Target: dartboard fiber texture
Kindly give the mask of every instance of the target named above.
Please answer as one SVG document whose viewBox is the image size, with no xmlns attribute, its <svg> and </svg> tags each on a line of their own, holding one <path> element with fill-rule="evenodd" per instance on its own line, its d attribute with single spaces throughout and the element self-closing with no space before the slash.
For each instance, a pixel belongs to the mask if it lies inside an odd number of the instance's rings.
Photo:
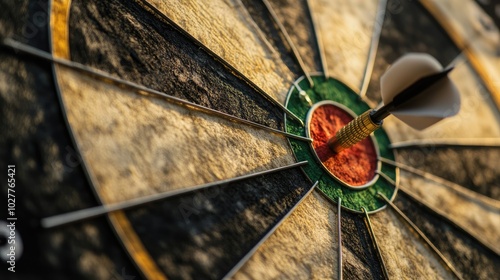
<svg viewBox="0 0 500 280">
<path fill-rule="evenodd" d="M 14 50 L 2 44 L 0 53 L 0 155 L 2 200 L 7 197 L 6 165 L 16 165 L 16 233 L 24 248 L 16 261 L 16 273 L 8 271 L 9 264 L 2 259 L 1 279 L 218 279 L 228 275 L 235 279 L 338 279 L 340 269 L 345 279 L 384 279 L 384 264 L 391 279 L 455 279 L 453 273 L 404 220 L 390 207 L 369 215 L 375 236 L 371 236 L 365 215 L 343 208 L 339 214 L 336 202 L 317 187 L 302 165 L 252 178 L 228 182 L 111 214 L 48 229 L 41 227 L 42 218 L 160 193 L 170 192 L 295 164 L 297 160 L 292 141 L 286 135 L 247 125 L 185 104 Z M 366 71 L 374 27 L 381 25 L 380 39 L 363 105 L 375 108 L 380 101 L 379 79 L 390 64 L 407 52 L 428 52 L 445 66 L 454 61 L 455 69 L 450 76 L 462 94 L 462 109 L 459 115 L 420 133 L 391 117 L 384 122 L 384 153 L 394 155 L 393 161 L 410 168 L 401 168 L 383 163 L 382 171 L 390 169 L 400 188 L 392 201 L 425 234 L 464 279 L 494 279 L 500 273 L 500 173 L 498 168 L 500 128 L 499 87 L 482 72 L 500 73 L 498 50 L 498 4 L 494 1 L 389 1 L 385 6 L 377 1 L 277 0 L 269 1 L 303 60 L 302 67 L 262 0 L 161 1 L 157 0 L 98 0 L 0 1 L 0 40 L 8 38 L 62 58 L 177 98 L 277 130 L 286 131 L 290 117 L 283 108 L 296 80 L 306 83 L 303 71 L 336 79 L 357 94 Z M 432 144 L 396 148 L 399 144 L 415 140 L 428 140 Z M 442 145 L 455 139 L 471 141 L 472 145 Z M 384 6 L 385 18 L 377 18 L 379 7 Z M 462 38 L 478 38 L 471 43 Z M 473 145 L 483 141 L 495 144 Z M 343 241 L 339 245 L 339 226 Z M 376 239 L 383 261 L 379 258 Z"/>
</svg>

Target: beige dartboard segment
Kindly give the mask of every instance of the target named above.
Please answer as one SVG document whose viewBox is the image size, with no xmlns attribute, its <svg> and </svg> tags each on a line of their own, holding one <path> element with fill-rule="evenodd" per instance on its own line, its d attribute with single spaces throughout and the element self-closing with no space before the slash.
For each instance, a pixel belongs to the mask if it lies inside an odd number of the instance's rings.
<svg viewBox="0 0 500 280">
<path fill-rule="evenodd" d="M 275 49 L 271 46 L 266 37 L 258 27 L 243 4 L 241 0 L 221 1 L 183 1 L 169 0 L 165 1 L 153 0 L 147 0 L 150 4 L 182 27 L 191 35 L 212 51 L 227 61 L 272 97 L 280 102 L 284 101 L 288 86 L 293 80 L 293 75 L 277 54 Z"/>
<path fill-rule="evenodd" d="M 123 211 L 119 211 L 108 214 L 110 222 L 121 241 L 138 267 L 145 277 L 152 279 L 166 279 L 165 275 L 160 270 L 147 252 L 142 243 Z M 70 59 L 69 38 L 69 16 L 71 0 L 58 0 L 52 2 L 51 18 L 52 32 L 52 45 L 54 56 L 58 58 L 66 59 Z M 59 65 L 54 65 L 54 71 L 56 78 L 56 82 L 60 81 L 61 77 L 65 74 L 70 75 L 71 71 Z M 99 200 L 103 203 L 108 203 L 112 201 L 112 196 L 97 189 L 96 194 Z M 75 139 L 79 145 L 87 145 L 79 139 Z M 68 100 L 66 100 L 62 96 L 63 107 L 67 104 Z M 82 158 L 83 165 L 87 165 L 86 159 Z M 63 92 L 65 87 L 60 87 L 59 90 Z M 90 177 L 95 178 L 91 173 Z"/>
<path fill-rule="evenodd" d="M 483 81 L 490 92 L 498 108 L 500 108 L 500 83 L 497 78 L 500 77 L 500 31 L 489 16 L 483 11 L 475 1 L 452 0 L 448 1 L 430 0 L 420 1 L 427 9 L 438 21 L 447 32 L 457 45 L 466 55 L 468 59 Z"/>
</svg>

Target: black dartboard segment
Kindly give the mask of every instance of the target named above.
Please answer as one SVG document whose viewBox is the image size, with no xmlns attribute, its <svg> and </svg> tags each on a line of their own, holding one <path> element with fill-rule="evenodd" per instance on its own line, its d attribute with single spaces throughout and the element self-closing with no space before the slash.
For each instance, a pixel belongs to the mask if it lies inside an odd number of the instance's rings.
<svg viewBox="0 0 500 280">
<path fill-rule="evenodd" d="M 447 65 L 461 52 L 447 34 L 421 4 L 416 1 L 409 1 L 389 0 L 387 6 L 386 15 L 380 36 L 380 40 L 372 76 L 367 93 L 369 98 L 378 102 L 381 100 L 380 93 L 380 84 L 379 79 L 391 63 L 403 55 L 409 52 L 420 52 L 427 53 L 433 56 L 443 65 Z"/>
<path fill-rule="evenodd" d="M 500 5 L 499 1 L 481 0 L 476 0 L 475 2 L 482 7 L 483 10 L 491 17 L 492 21 L 484 21 L 483 24 L 489 28 L 492 28 L 488 26 L 492 23 L 498 27 L 500 27 Z"/>
<path fill-rule="evenodd" d="M 83 223 L 47 231 L 40 228 L 39 223 L 40 218 L 94 206 L 98 204 L 88 183 L 79 160 L 79 154 L 69 136 L 60 106 L 54 83 L 51 64 L 26 56 L 22 56 L 2 48 L 0 52 L 0 79 L 2 86 L 0 93 L 0 128 L 1 132 L 0 145 L 5 148 L 0 150 L 0 166 L 5 167 L 12 164 L 16 166 L 16 222 L 17 238 L 23 242 L 23 254 L 16 259 L 15 274 L 6 269 L 11 266 L 2 261 L 0 279 L 93 279 L 101 277 L 121 275 L 122 271 L 130 275 L 139 275 L 108 224 L 104 217 Z M 8 36 L 43 50 L 49 50 L 48 33 L 47 13 L 48 7 L 47 1 L 2 1 L 0 15 L 0 33 L 2 38 Z M 2 184 L 1 189 L 2 198 L 7 198 L 6 184 Z M 2 203 L 5 207 L 0 219 L 5 221 L 7 212 L 7 204 Z M 6 173 L 2 172 L 2 181 L 7 182 Z M 40 21 L 33 21 L 35 14 Z"/>
<path fill-rule="evenodd" d="M 127 215 L 148 251 L 158 263 L 169 279 L 219 279 L 228 273 L 267 232 L 271 228 L 287 213 L 310 188 L 312 184 L 305 179 L 299 168 L 236 183 L 232 183 L 171 199 L 167 201 L 136 210 L 128 211 Z"/>
<path fill-rule="evenodd" d="M 275 128 L 282 128 L 283 113 L 259 93 L 239 78 L 221 63 L 154 12 L 133 1 L 73 1 L 70 13 L 70 47 L 72 60 L 80 62 L 116 75 L 122 78 L 207 107 Z"/>
<path fill-rule="evenodd" d="M 342 215 L 341 224 L 342 222 L 343 247 L 344 255 L 353 257 L 347 257 L 347 261 L 343 267 L 343 273 L 346 279 L 384 279 L 381 265 L 377 255 L 376 250 L 373 246 L 373 241 L 367 229 L 366 221 L 362 215 L 345 212 Z M 358 267 L 352 265 L 351 263 L 361 263 L 364 269 L 361 272 Z"/>
<path fill-rule="evenodd" d="M 430 209 L 419 203 L 412 198 L 402 192 L 394 203 L 409 216 L 415 223 L 445 255 L 457 269 L 465 279 L 475 278 L 484 279 L 495 278 L 499 271 L 497 264 L 500 262 L 500 256 L 488 249 L 478 242 L 468 234 L 452 223 L 443 219 L 443 218 L 435 215 Z"/>
<path fill-rule="evenodd" d="M 496 166 L 500 153 L 500 148 L 462 147 L 423 147 L 415 149 L 401 149 L 400 152 L 401 157 L 405 158 L 409 164 L 419 169 L 439 176 L 445 179 L 458 184 L 476 192 L 500 201 L 500 175 Z M 453 165 L 447 164 L 454 161 Z"/>
</svg>

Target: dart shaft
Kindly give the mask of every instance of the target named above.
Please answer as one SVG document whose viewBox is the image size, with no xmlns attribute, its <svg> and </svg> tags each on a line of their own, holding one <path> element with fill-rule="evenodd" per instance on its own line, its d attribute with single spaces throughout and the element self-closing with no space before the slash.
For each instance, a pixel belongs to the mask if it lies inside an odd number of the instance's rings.
<svg viewBox="0 0 500 280">
<path fill-rule="evenodd" d="M 410 103 L 413 99 L 442 79 L 446 77 L 453 68 L 449 68 L 441 72 L 423 77 L 412 84 L 394 97 L 392 101 L 377 110 L 370 110 L 357 117 L 337 132 L 336 135 L 328 140 L 328 146 L 337 153 L 354 145 L 358 142 L 364 139 L 381 126 L 383 120 L 390 115 L 392 111 Z"/>
<path fill-rule="evenodd" d="M 383 120 L 391 114 L 390 111 L 395 107 L 391 106 L 392 102 L 385 106 L 384 106 L 377 110 L 374 110 L 370 111 L 370 116 L 371 120 L 375 123 L 382 123 Z"/>
</svg>

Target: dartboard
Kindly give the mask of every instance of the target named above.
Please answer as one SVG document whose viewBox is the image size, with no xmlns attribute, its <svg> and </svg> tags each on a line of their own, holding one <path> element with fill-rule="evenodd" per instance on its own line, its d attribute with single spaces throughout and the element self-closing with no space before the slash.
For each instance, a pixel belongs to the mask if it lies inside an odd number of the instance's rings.
<svg viewBox="0 0 500 280">
<path fill-rule="evenodd" d="M 0 223 L 1 279 L 343 279 L 495 279 L 499 273 L 500 253 L 500 82 L 500 2 L 491 0 L 354 1 L 344 0 L 162 0 L 72 0 L 33 1 L 1 1 L 0 32 L 1 184 L 3 207 Z M 460 93 L 461 102 L 448 105 L 460 112 L 420 132 L 390 115 L 372 135 L 344 152 L 332 153 L 324 144 L 331 132 L 362 113 L 381 106 L 380 78 L 397 59 L 410 53 L 430 53 L 444 68 L 455 67 L 449 76 Z"/>
</svg>

